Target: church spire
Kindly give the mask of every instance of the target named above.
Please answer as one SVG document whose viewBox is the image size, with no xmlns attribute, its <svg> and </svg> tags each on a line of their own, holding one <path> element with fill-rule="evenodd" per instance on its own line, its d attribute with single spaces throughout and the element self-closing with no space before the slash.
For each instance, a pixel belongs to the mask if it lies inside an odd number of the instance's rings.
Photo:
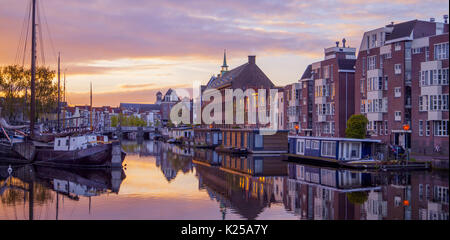
<svg viewBox="0 0 450 240">
<path fill-rule="evenodd" d="M 223 65 L 220 67 L 222 68 L 221 72 L 222 74 L 228 71 L 228 66 L 226 62 L 226 49 L 224 50 L 224 54 Z"/>
</svg>

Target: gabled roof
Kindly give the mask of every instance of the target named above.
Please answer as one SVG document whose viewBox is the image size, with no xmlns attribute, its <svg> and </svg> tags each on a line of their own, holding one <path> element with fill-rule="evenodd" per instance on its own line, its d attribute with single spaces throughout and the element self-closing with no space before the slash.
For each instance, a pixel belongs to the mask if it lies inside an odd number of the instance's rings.
<svg viewBox="0 0 450 240">
<path fill-rule="evenodd" d="M 224 73 L 224 74 L 214 79 L 211 79 L 207 86 L 207 89 L 220 88 L 228 84 L 232 84 L 233 88 L 250 87 L 268 87 L 272 88 L 275 86 L 272 82 L 257 65 L 253 62 L 249 62 L 242 65 Z"/>
<path fill-rule="evenodd" d="M 308 65 L 303 74 L 301 78 L 301 80 L 304 79 L 310 79 L 312 75 L 312 65 L 310 65 L 312 64 Z"/>
<path fill-rule="evenodd" d="M 418 20 L 413 20 L 411 21 L 405 22 L 397 24 L 394 24 L 394 26 L 393 30 L 390 34 L 386 36 L 386 41 L 387 41 L 400 38 L 407 37 L 411 36 L 412 30 L 413 32 L 414 27 Z"/>
</svg>

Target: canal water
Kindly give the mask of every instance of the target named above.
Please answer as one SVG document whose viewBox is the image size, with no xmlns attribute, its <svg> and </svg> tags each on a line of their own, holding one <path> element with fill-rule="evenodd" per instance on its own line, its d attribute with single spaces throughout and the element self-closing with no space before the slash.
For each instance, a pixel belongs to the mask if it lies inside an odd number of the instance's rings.
<svg viewBox="0 0 450 240">
<path fill-rule="evenodd" d="M 285 161 L 279 156 L 258 156 L 236 157 L 218 154 L 214 151 L 184 148 L 160 142 L 146 141 L 139 142 L 123 141 L 122 146 L 127 153 L 124 169 L 108 170 L 65 169 L 28 165 L 14 166 L 0 165 L 0 219 L 61 219 L 211 219 L 218 220 L 225 219 L 346 220 L 406 220 L 410 219 L 437 220 L 449 220 L 448 172 L 429 171 L 405 172 L 376 172 L 358 171 L 306 165 Z"/>
</svg>

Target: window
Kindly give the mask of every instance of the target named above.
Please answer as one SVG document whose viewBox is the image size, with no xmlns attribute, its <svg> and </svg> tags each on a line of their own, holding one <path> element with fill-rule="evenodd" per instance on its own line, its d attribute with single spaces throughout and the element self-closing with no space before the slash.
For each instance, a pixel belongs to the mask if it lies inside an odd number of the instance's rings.
<svg viewBox="0 0 450 240">
<path fill-rule="evenodd" d="M 419 120 L 419 136 L 423 136 L 423 120 Z"/>
<path fill-rule="evenodd" d="M 320 142 L 318 141 L 311 141 L 311 148 L 317 150 L 320 148 Z"/>
<path fill-rule="evenodd" d="M 395 51 L 400 51 L 401 49 L 401 43 L 400 42 L 396 42 L 395 45 Z"/>
<path fill-rule="evenodd" d="M 383 69 L 383 57 L 381 54 L 379 59 L 380 63 L 380 69 Z"/>
<path fill-rule="evenodd" d="M 385 59 L 391 59 L 392 57 L 392 56 L 391 52 L 384 54 Z"/>
<path fill-rule="evenodd" d="M 336 142 L 334 141 L 322 141 L 321 155 L 323 156 L 330 157 L 336 157 Z"/>
<path fill-rule="evenodd" d="M 412 53 L 414 54 L 418 54 L 422 52 L 422 48 L 412 48 Z"/>
<path fill-rule="evenodd" d="M 305 143 L 306 148 L 309 148 L 307 149 L 311 148 L 311 140 L 306 140 Z"/>
<path fill-rule="evenodd" d="M 363 99 L 362 101 L 361 99 L 361 110 L 360 108 L 361 112 L 361 113 L 365 113 L 366 112 L 365 108 L 366 104 L 365 102 L 367 101 Z"/>
<path fill-rule="evenodd" d="M 449 109 L 448 106 L 448 94 L 443 94 L 445 95 L 430 95 L 429 98 L 429 110 L 436 111 L 444 111 Z M 419 104 L 419 110 L 420 108 L 420 102 Z"/>
<path fill-rule="evenodd" d="M 297 154 L 302 154 L 302 155 L 304 154 L 305 144 L 305 140 L 296 140 L 298 141 L 297 144 Z"/>
<path fill-rule="evenodd" d="M 434 130 L 434 136 L 448 136 L 448 120 L 444 120 L 442 121 L 435 121 L 433 122 Z"/>
<path fill-rule="evenodd" d="M 396 98 L 401 97 L 401 88 L 400 87 L 396 87 L 394 90 L 394 95 Z"/>
<path fill-rule="evenodd" d="M 448 43 L 444 43 L 436 44 L 434 46 L 434 60 L 437 60 L 448 59 L 449 55 L 449 43 L 447 42 Z"/>
<path fill-rule="evenodd" d="M 423 199 L 423 184 L 419 184 L 419 200 L 422 201 Z"/>
<path fill-rule="evenodd" d="M 429 46 L 425 47 L 425 61 L 429 61 L 429 47 L 427 47 Z"/>
<path fill-rule="evenodd" d="M 419 96 L 419 111 L 428 111 L 428 96 L 424 95 L 425 96 Z"/>
<path fill-rule="evenodd" d="M 342 142 L 340 143 L 339 158 L 342 159 L 347 160 L 356 159 L 360 159 L 361 157 L 361 153 L 360 148 L 361 150 L 361 143 L 355 142 Z"/>
<path fill-rule="evenodd" d="M 388 135 L 388 121 L 385 121 L 385 135 Z"/>
<path fill-rule="evenodd" d="M 388 76 L 385 76 L 384 81 L 384 90 L 388 90 Z"/>
<path fill-rule="evenodd" d="M 371 70 L 377 69 L 376 68 L 376 56 L 372 56 L 368 57 L 368 68 L 366 69 Z"/>
<path fill-rule="evenodd" d="M 362 62 L 362 75 L 365 76 L 366 72 L 365 66 L 366 62 L 366 57 L 363 57 Z"/>
<path fill-rule="evenodd" d="M 372 34 L 371 39 L 371 46 L 372 48 L 377 46 L 377 35 L 376 34 Z"/>
<path fill-rule="evenodd" d="M 360 88 L 362 96 L 366 95 L 365 94 L 365 80 L 363 77 L 360 81 Z"/>
<path fill-rule="evenodd" d="M 401 64 L 395 64 L 394 67 L 395 74 L 401 74 L 402 70 L 401 68 Z"/>
<path fill-rule="evenodd" d="M 400 111 L 396 111 L 395 114 L 395 121 L 401 121 L 402 115 L 401 117 L 401 112 Z"/>
<path fill-rule="evenodd" d="M 430 125 L 430 121 L 426 121 L 426 136 L 430 136 L 430 132 L 431 128 Z"/>
</svg>

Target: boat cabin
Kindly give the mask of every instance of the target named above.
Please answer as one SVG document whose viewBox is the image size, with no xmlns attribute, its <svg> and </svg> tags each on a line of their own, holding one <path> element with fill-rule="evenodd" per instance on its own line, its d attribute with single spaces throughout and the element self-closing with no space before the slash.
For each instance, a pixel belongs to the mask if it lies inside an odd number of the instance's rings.
<svg viewBox="0 0 450 240">
<path fill-rule="evenodd" d="M 171 128 L 169 131 L 169 137 L 175 139 L 186 139 L 188 140 L 193 139 L 194 133 L 193 128 L 191 127 L 178 127 L 176 128 Z"/>
<path fill-rule="evenodd" d="M 278 130 L 275 134 L 271 135 L 265 135 L 260 133 L 260 130 L 254 129 L 222 129 L 222 137 L 223 141 L 221 149 L 228 149 L 230 150 L 235 149 L 244 150 L 251 153 L 288 153 L 288 141 L 287 143 L 288 130 Z"/>
<path fill-rule="evenodd" d="M 196 146 L 203 146 L 214 147 L 219 146 L 222 142 L 222 134 L 220 130 L 221 129 L 213 128 L 195 128 L 194 131 L 194 141 Z"/>
<path fill-rule="evenodd" d="M 376 144 L 380 144 L 382 140 L 366 139 L 340 138 L 314 137 L 301 136 L 289 136 L 289 153 L 304 156 L 315 157 L 319 157 L 344 161 L 358 160 L 375 157 L 375 148 Z"/>
<path fill-rule="evenodd" d="M 57 151 L 69 151 L 85 149 L 91 146 L 95 146 L 99 143 L 106 142 L 108 142 L 108 137 L 106 136 L 89 135 L 85 135 L 83 136 L 75 136 L 59 137 L 55 138 L 54 143 L 54 150 Z"/>
</svg>

